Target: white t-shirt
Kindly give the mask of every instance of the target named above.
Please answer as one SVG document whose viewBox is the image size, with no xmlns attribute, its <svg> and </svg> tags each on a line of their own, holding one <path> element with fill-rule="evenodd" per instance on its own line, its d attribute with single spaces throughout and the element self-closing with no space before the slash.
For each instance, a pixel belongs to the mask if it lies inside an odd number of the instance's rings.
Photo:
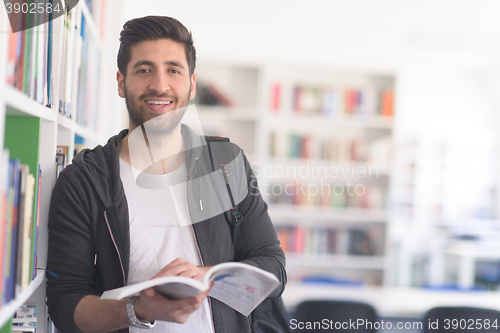
<svg viewBox="0 0 500 333">
<path fill-rule="evenodd" d="M 128 205 L 130 225 L 130 260 L 128 278 L 128 284 L 131 284 L 148 280 L 173 260 L 177 258 L 181 258 L 197 266 L 201 266 L 201 259 L 188 213 L 185 182 L 187 173 L 185 165 L 170 173 L 162 175 L 141 174 L 141 187 L 136 184 L 133 172 L 139 172 L 120 158 L 120 176 L 123 184 Z M 189 332 L 213 333 L 212 321 L 207 298 L 198 310 L 191 314 L 188 320 L 185 324 L 157 321 L 154 328 L 146 331 L 150 332 L 174 333 Z M 140 329 L 131 327 L 131 333 L 145 333 Z M 182 184 L 174 186 L 170 189 L 170 184 Z M 164 183 L 168 186 L 157 186 Z"/>
</svg>

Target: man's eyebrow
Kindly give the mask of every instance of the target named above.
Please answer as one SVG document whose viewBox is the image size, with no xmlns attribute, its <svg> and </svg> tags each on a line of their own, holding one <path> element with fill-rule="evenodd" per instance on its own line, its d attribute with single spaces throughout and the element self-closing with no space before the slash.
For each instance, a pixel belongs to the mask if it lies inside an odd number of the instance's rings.
<svg viewBox="0 0 500 333">
<path fill-rule="evenodd" d="M 136 62 L 133 67 L 132 69 L 134 69 L 143 65 L 150 66 L 154 67 L 154 63 L 150 61 L 146 60 L 142 60 L 137 62 Z"/>
<path fill-rule="evenodd" d="M 143 65 L 154 67 L 155 66 L 153 62 L 152 61 L 144 60 L 140 60 L 135 63 L 132 69 L 135 69 Z M 167 65 L 179 67 L 179 68 L 184 70 L 185 68 L 183 64 L 179 62 L 171 60 L 172 61 L 165 61 L 164 64 Z"/>
<path fill-rule="evenodd" d="M 175 66 L 180 68 L 184 70 L 185 69 L 182 63 L 175 61 L 167 61 L 163 64 L 168 65 Z"/>
</svg>

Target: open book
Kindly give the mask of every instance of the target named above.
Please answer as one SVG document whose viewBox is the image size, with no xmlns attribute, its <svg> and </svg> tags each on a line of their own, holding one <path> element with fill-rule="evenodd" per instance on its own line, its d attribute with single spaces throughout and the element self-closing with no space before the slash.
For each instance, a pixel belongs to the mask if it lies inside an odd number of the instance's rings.
<svg viewBox="0 0 500 333">
<path fill-rule="evenodd" d="M 214 281 L 214 286 L 208 295 L 224 303 L 247 317 L 279 284 L 279 280 L 272 274 L 256 267 L 246 264 L 234 262 L 219 264 L 211 268 L 204 276 L 201 280 L 178 276 L 169 276 L 161 277 L 119 288 L 107 291 L 102 294 L 101 299 L 108 299 L 119 300 L 132 295 L 137 294 L 141 291 L 153 287 L 159 293 L 171 299 L 179 299 L 196 296 L 209 288 L 211 282 Z"/>
</svg>

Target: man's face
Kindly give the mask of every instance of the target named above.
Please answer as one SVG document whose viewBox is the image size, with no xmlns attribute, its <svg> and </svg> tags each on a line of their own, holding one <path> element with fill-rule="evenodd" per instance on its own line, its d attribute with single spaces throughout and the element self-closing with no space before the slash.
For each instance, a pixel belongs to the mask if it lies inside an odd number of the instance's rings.
<svg viewBox="0 0 500 333">
<path fill-rule="evenodd" d="M 152 41 L 145 41 L 135 45 L 131 49 L 131 59 L 128 64 L 126 78 L 119 72 L 117 73 L 118 87 L 120 97 L 125 98 L 131 124 L 136 127 L 157 116 L 171 112 L 169 116 L 160 117 L 162 123 L 161 128 L 165 131 L 169 132 L 179 124 L 189 101 L 195 97 L 195 73 L 190 77 L 184 46 L 170 39 L 160 39 Z"/>
</svg>

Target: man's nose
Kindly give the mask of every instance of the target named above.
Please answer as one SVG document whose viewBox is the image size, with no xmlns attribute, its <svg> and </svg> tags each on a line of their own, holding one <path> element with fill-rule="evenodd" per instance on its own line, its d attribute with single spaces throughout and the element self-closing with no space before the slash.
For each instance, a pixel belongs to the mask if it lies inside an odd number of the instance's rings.
<svg viewBox="0 0 500 333">
<path fill-rule="evenodd" d="M 169 91 L 170 89 L 170 83 L 167 74 L 162 72 L 157 72 L 153 77 L 151 82 L 149 86 L 149 89 L 155 91 L 159 93 L 163 93 Z"/>
</svg>

